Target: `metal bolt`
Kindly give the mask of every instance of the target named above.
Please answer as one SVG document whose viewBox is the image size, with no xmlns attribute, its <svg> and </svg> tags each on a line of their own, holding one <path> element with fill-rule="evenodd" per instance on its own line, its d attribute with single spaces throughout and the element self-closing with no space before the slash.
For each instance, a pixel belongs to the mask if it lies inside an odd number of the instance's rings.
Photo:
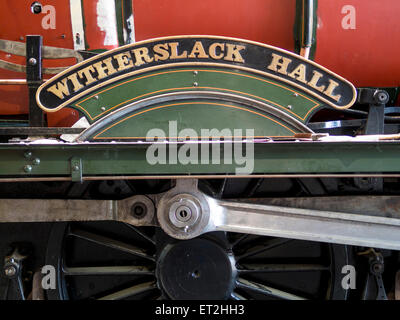
<svg viewBox="0 0 400 320">
<path fill-rule="evenodd" d="M 378 96 L 378 100 L 383 102 L 384 101 L 387 99 L 387 95 L 382 93 L 381 92 Z"/>
<path fill-rule="evenodd" d="M 25 39 L 23 38 L 25 37 L 21 36 L 18 38 L 22 41 Z"/>
<path fill-rule="evenodd" d="M 145 204 L 141 202 L 136 202 L 138 203 L 133 204 L 131 208 L 131 212 L 132 216 L 138 219 L 141 219 L 145 217 L 147 213 L 147 208 Z"/>
<path fill-rule="evenodd" d="M 101 107 L 101 110 L 104 111 L 107 109 L 105 107 Z"/>
<path fill-rule="evenodd" d="M 41 3 L 40 3 L 36 1 L 33 4 L 32 2 L 31 9 L 32 13 L 36 14 L 40 14 L 42 11 L 42 7 Z"/>
<path fill-rule="evenodd" d="M 375 274 L 380 274 L 384 271 L 384 267 L 383 264 L 379 263 L 376 263 L 372 265 L 372 268 Z"/>
<path fill-rule="evenodd" d="M 37 64 L 37 60 L 36 59 L 32 57 L 33 58 L 31 58 L 28 60 L 29 64 L 33 66 Z"/>
<path fill-rule="evenodd" d="M 198 270 L 194 270 L 196 271 L 193 271 L 191 275 L 192 277 L 197 279 L 198 278 L 200 277 L 200 272 Z"/>
<path fill-rule="evenodd" d="M 298 93 L 293 93 L 293 94 L 296 98 L 298 95 Z"/>
<path fill-rule="evenodd" d="M 97 100 L 100 98 L 98 97 L 100 96 L 96 95 L 93 97 Z"/>
<path fill-rule="evenodd" d="M 194 76 L 195 75 L 198 75 L 198 71 L 193 71 Z"/>
<path fill-rule="evenodd" d="M 287 107 L 289 110 L 293 108 L 291 107 L 293 106 L 289 105 Z"/>
<path fill-rule="evenodd" d="M 33 158 L 33 164 L 35 165 L 39 165 L 40 163 L 40 159 L 39 158 L 35 158 L 34 160 Z"/>
<path fill-rule="evenodd" d="M 6 276 L 8 277 L 12 277 L 16 275 L 17 271 L 16 267 L 14 266 L 7 266 L 4 271 Z"/>
<path fill-rule="evenodd" d="M 26 173 L 30 173 L 32 170 L 32 166 L 30 165 L 26 165 L 24 166 L 24 170 Z"/>
<path fill-rule="evenodd" d="M 78 165 L 74 165 L 72 168 L 73 171 L 79 171 L 79 166 Z"/>
<path fill-rule="evenodd" d="M 176 217 L 178 221 L 185 222 L 189 220 L 190 220 L 192 214 L 190 208 L 184 205 L 182 206 L 180 206 L 176 211 Z"/>
<path fill-rule="evenodd" d="M 199 85 L 197 84 L 199 83 L 195 82 L 194 81 L 193 86 L 197 87 Z"/>
<path fill-rule="evenodd" d="M 32 152 L 31 151 L 27 151 L 24 153 L 24 157 L 28 159 L 32 157 Z"/>
<path fill-rule="evenodd" d="M 382 104 L 386 104 L 389 100 L 389 95 L 386 91 L 382 90 L 377 90 L 374 94 L 374 98 L 376 102 Z"/>
</svg>

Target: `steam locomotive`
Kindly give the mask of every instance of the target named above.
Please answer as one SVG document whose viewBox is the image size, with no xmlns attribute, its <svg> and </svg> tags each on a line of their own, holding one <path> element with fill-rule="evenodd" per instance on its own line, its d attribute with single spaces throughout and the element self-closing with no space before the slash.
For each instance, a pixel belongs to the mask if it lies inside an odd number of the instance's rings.
<svg viewBox="0 0 400 320">
<path fill-rule="evenodd" d="M 25 0 L 6 5 L 0 12 L 0 270 L 0 294 L 2 299 L 61 300 L 99 299 L 104 300 L 211 300 L 304 300 L 308 299 L 369 300 L 400 300 L 400 173 L 398 163 L 400 152 L 400 66 L 400 25 L 397 18 L 400 8 L 398 0 L 334 0 L 251 0 L 247 1 L 121 0 Z"/>
</svg>

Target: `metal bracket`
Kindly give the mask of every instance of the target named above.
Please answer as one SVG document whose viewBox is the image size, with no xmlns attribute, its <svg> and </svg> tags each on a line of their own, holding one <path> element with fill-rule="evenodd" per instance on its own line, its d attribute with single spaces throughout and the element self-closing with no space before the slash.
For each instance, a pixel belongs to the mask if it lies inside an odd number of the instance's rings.
<svg viewBox="0 0 400 320">
<path fill-rule="evenodd" d="M 22 271 L 22 261 L 27 257 L 20 253 L 18 249 L 15 249 L 10 256 L 5 257 L 3 270 L 4 274 L 9 280 L 9 285 L 11 284 L 15 292 L 20 300 L 25 300 L 24 288 L 22 279 L 21 275 Z"/>
<path fill-rule="evenodd" d="M 32 127 L 43 127 L 45 123 L 44 120 L 44 114 L 42 110 L 37 106 L 36 99 L 36 92 L 42 81 L 42 37 L 37 35 L 28 35 L 26 43 L 26 79 L 28 84 L 29 94 L 29 125 Z"/>
<path fill-rule="evenodd" d="M 80 158 L 73 157 L 70 161 L 71 174 L 71 178 L 73 182 L 78 182 L 82 183 L 83 182 L 82 175 L 82 162 Z"/>
<path fill-rule="evenodd" d="M 387 91 L 374 88 L 360 88 L 359 93 L 358 102 L 363 103 L 369 104 L 369 109 L 367 122 L 365 128 L 365 135 L 384 134 L 385 132 L 385 106 L 388 102 L 390 97 Z M 375 179 L 369 179 L 369 185 L 376 191 L 383 191 L 383 178 L 377 178 Z"/>
<path fill-rule="evenodd" d="M 374 134 L 384 134 L 384 113 L 385 105 L 377 105 L 371 104 L 369 107 L 368 118 L 365 131 L 365 134 L 369 135 Z"/>
<path fill-rule="evenodd" d="M 384 126 L 385 106 L 388 102 L 390 97 L 387 91 L 374 88 L 360 88 L 358 91 L 358 102 L 362 104 L 369 104 L 369 109 L 368 118 L 366 127 L 365 134 L 384 134 Z"/>
<path fill-rule="evenodd" d="M 369 268 L 363 293 L 363 300 L 388 300 L 382 277 L 384 270 L 384 259 L 381 253 L 376 251 L 372 248 L 371 248 L 365 252 L 359 253 L 359 255 L 364 255 L 368 257 Z"/>
</svg>

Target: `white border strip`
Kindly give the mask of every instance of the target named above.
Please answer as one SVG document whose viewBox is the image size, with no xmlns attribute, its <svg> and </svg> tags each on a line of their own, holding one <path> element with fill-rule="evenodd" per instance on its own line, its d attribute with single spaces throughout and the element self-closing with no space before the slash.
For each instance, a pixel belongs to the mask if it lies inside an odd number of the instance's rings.
<svg viewBox="0 0 400 320">
<path fill-rule="evenodd" d="M 81 4 L 81 0 L 70 0 L 70 11 L 71 17 L 72 31 L 72 35 L 74 46 L 74 50 L 85 50 L 85 37 L 83 25 L 83 13 Z M 80 41 L 78 43 L 76 40 L 76 35 L 79 34 Z"/>
</svg>

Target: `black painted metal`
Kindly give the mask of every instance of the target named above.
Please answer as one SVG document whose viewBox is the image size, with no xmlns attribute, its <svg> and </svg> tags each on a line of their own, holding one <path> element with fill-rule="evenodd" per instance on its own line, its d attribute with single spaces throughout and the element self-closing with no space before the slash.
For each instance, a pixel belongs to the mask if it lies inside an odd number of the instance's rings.
<svg viewBox="0 0 400 320">
<path fill-rule="evenodd" d="M 357 102 L 363 104 L 384 104 L 388 103 L 390 98 L 388 92 L 384 90 L 381 90 L 377 88 L 358 88 Z"/>
<path fill-rule="evenodd" d="M 45 124 L 44 114 L 42 110 L 37 106 L 36 99 L 36 92 L 42 81 L 42 36 L 34 35 L 28 35 L 26 38 L 26 77 L 28 85 L 29 95 L 29 125 L 33 127 L 43 127 Z"/>
<path fill-rule="evenodd" d="M 365 134 L 385 134 L 385 106 L 389 101 L 390 97 L 387 91 L 376 88 L 359 88 L 358 93 L 357 102 L 361 104 L 368 104 L 369 108 L 368 117 L 365 130 Z"/>
<path fill-rule="evenodd" d="M 302 42 L 302 46 L 305 47 L 310 47 L 312 46 L 313 38 L 313 25 L 312 21 L 313 11 L 313 0 L 306 0 L 302 3 L 304 15 L 303 18 L 304 19 L 303 26 L 302 35 L 303 33 Z"/>
<path fill-rule="evenodd" d="M 365 134 L 383 134 L 384 132 L 384 113 L 385 105 L 379 105 L 371 104 L 369 108 L 368 118 L 366 126 Z"/>
<path fill-rule="evenodd" d="M 158 266 L 158 274 L 159 280 L 163 289 L 171 299 L 187 299 L 194 300 L 201 299 L 220 300 L 229 298 L 234 288 L 236 273 L 234 257 L 230 254 L 214 241 L 203 239 L 194 239 L 190 241 L 184 241 L 169 245 L 167 245 L 161 254 Z"/>
</svg>

